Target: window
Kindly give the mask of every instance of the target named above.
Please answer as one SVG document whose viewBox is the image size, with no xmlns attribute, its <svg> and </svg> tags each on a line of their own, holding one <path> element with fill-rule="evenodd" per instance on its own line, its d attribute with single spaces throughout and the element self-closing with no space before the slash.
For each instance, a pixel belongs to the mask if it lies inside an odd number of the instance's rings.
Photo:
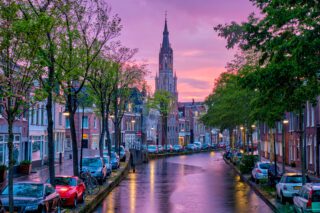
<svg viewBox="0 0 320 213">
<path fill-rule="evenodd" d="M 66 117 L 66 123 L 65 121 L 66 125 L 65 124 L 66 128 L 70 128 L 70 122 L 69 117 Z"/>
<path fill-rule="evenodd" d="M 311 107 L 311 126 L 314 127 L 315 123 L 315 111 L 314 107 Z"/>
<path fill-rule="evenodd" d="M 97 122 L 96 124 L 97 120 L 95 116 L 94 118 L 94 127 L 96 130 L 97 126 Z"/>
<path fill-rule="evenodd" d="M 39 120 L 39 115 L 40 115 L 39 111 L 39 107 L 37 105 L 36 112 L 36 123 L 34 124 L 38 125 L 40 123 Z"/>
<path fill-rule="evenodd" d="M 41 109 L 41 125 L 44 125 L 45 121 L 43 120 L 45 120 L 44 115 L 44 109 Z"/>
<path fill-rule="evenodd" d="M 88 116 L 83 116 L 83 121 L 82 122 L 83 128 L 87 129 L 88 127 Z"/>
<path fill-rule="evenodd" d="M 62 112 L 59 112 L 59 125 L 62 125 Z"/>
</svg>

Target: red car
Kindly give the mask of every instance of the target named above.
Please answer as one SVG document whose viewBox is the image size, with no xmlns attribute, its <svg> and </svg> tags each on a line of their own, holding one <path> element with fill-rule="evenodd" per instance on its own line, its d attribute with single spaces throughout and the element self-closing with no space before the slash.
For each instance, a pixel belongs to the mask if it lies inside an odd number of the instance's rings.
<svg viewBox="0 0 320 213">
<path fill-rule="evenodd" d="M 78 202 L 84 202 L 86 188 L 84 183 L 81 179 L 76 176 L 56 176 L 55 179 L 55 187 L 61 198 L 62 204 L 64 206 L 69 206 L 76 207 Z"/>
</svg>

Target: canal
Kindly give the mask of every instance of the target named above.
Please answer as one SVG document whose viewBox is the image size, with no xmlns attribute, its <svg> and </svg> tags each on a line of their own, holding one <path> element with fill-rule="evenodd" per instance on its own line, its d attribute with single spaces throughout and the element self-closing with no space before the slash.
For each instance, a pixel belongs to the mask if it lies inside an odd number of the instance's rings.
<svg viewBox="0 0 320 213">
<path fill-rule="evenodd" d="M 201 153 L 197 154 L 173 157 L 163 159 L 153 160 L 146 164 L 137 167 L 136 173 L 130 172 L 127 178 L 105 198 L 101 205 L 94 211 L 98 213 L 111 213 L 115 212 L 124 213 L 142 213 L 146 212 L 151 213 L 199 213 L 233 213 L 268 213 L 272 211 L 254 192 L 248 185 L 240 180 L 240 178 L 224 161 L 220 152 L 212 152 L 210 153 Z"/>
</svg>

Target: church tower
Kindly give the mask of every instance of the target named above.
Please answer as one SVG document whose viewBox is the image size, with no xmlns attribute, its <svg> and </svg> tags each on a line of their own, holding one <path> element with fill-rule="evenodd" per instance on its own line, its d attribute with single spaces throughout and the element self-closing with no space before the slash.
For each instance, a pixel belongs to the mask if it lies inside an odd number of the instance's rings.
<svg viewBox="0 0 320 213">
<path fill-rule="evenodd" d="M 178 100 L 177 83 L 177 78 L 176 73 L 173 72 L 173 50 L 169 41 L 169 33 L 168 29 L 167 18 L 165 18 L 165 24 L 164 26 L 162 44 L 160 45 L 159 60 L 159 73 L 157 73 L 155 80 L 155 87 L 156 91 L 163 90 L 167 91 L 171 93 L 174 100 L 173 108 L 171 112 L 168 116 L 168 121 L 167 125 L 168 129 L 167 136 L 167 144 L 177 144 L 178 142 L 178 111 L 177 104 Z M 159 133 L 162 131 L 158 129 Z M 159 134 L 161 138 L 162 134 Z M 161 141 L 163 140 L 158 140 Z"/>
<path fill-rule="evenodd" d="M 178 100 L 177 85 L 177 79 L 176 75 L 173 74 L 173 51 L 171 45 L 169 41 L 169 33 L 167 23 L 167 19 L 165 19 L 165 24 L 163 34 L 163 38 L 159 54 L 159 76 L 158 73 L 155 80 L 156 82 L 156 91 L 159 90 L 164 90 L 170 92 L 175 99 Z"/>
</svg>

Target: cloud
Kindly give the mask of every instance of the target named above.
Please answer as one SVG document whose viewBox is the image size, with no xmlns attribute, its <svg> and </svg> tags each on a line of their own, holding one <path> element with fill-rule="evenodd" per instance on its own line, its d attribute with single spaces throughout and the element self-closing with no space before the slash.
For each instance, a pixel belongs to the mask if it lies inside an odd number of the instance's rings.
<svg viewBox="0 0 320 213">
<path fill-rule="evenodd" d="M 210 82 L 209 82 L 205 80 L 201 80 L 190 78 L 182 78 L 178 79 L 178 84 L 183 83 L 183 84 L 187 84 L 189 86 L 193 88 L 201 89 L 205 89 L 210 88 Z"/>
</svg>

